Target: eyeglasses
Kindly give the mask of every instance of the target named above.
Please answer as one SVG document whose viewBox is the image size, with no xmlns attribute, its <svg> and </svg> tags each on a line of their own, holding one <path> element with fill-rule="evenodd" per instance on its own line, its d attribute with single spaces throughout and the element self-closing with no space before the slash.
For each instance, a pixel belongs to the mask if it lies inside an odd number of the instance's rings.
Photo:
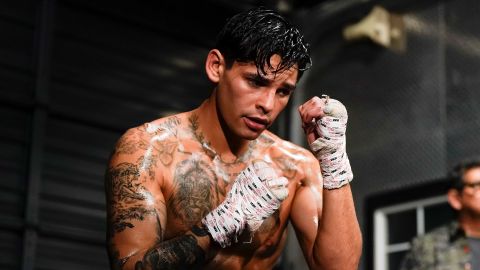
<svg viewBox="0 0 480 270">
<path fill-rule="evenodd" d="M 463 183 L 463 187 L 469 187 L 475 190 L 475 191 L 480 190 L 480 181 L 476 181 L 478 182 L 468 183 Z"/>
</svg>

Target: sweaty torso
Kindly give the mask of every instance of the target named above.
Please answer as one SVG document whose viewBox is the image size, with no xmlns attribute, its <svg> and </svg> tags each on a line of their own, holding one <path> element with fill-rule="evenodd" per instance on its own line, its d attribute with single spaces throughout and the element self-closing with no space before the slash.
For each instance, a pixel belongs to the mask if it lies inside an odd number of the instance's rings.
<svg viewBox="0 0 480 270">
<path fill-rule="evenodd" d="M 291 205 L 297 189 L 302 183 L 304 172 L 302 168 L 302 162 L 308 158 L 308 152 L 304 149 L 285 141 L 266 131 L 255 140 L 250 141 L 248 148 L 242 155 L 230 160 L 224 160 L 220 154 L 212 147 L 212 143 L 205 138 L 199 125 L 198 118 L 193 111 L 152 122 L 136 129 L 137 134 L 143 138 L 145 152 L 141 167 L 152 177 L 157 180 L 164 198 L 164 203 L 166 207 L 166 222 L 162 224 L 163 240 L 168 240 L 184 234 L 194 225 L 223 201 L 238 173 L 255 159 L 261 159 L 270 163 L 279 176 L 283 176 L 288 179 L 289 196 L 282 204 L 279 210 L 264 222 L 258 231 L 253 234 L 245 233 L 239 238 L 238 242 L 227 248 L 219 248 L 213 257 L 209 259 L 205 269 L 271 269 L 277 262 L 285 245 L 286 237 L 286 231 Z"/>
</svg>

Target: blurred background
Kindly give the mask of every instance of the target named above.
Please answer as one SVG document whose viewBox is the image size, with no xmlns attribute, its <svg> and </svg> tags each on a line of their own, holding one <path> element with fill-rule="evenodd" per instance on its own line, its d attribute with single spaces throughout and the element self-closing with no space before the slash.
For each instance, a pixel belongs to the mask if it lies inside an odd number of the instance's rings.
<svg viewBox="0 0 480 270">
<path fill-rule="evenodd" d="M 477 0 L 438 1 L 430 0 L 266 0 L 146 1 L 6 0 L 0 2 L 0 257 L 0 269 L 109 269 L 105 245 L 105 205 L 103 177 L 108 157 L 117 139 L 127 129 L 166 115 L 195 108 L 210 94 L 211 86 L 204 73 L 204 60 L 218 32 L 229 16 L 259 5 L 279 10 L 303 31 L 311 46 L 313 66 L 304 76 L 288 107 L 271 129 L 282 137 L 305 146 L 296 107 L 312 96 L 326 94 L 342 101 L 350 111 L 347 148 L 355 177 L 352 183 L 356 206 L 364 237 L 364 247 L 360 269 L 395 270 L 409 245 L 411 237 L 425 232 L 451 217 L 444 193 L 446 171 L 457 161 L 480 155 L 480 4 Z M 307 269 L 293 232 L 277 269 Z"/>
</svg>

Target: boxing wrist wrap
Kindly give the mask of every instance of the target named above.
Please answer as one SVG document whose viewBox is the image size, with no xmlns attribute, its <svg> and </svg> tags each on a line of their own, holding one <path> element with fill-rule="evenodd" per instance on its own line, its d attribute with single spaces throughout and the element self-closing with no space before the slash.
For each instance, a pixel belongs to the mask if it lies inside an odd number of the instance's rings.
<svg viewBox="0 0 480 270">
<path fill-rule="evenodd" d="M 257 174 L 253 165 L 250 165 L 238 175 L 224 201 L 215 209 L 211 212 L 202 220 L 214 240 L 223 248 L 232 244 L 232 240 L 237 243 L 238 237 L 246 227 L 253 232 L 257 230 L 265 219 L 274 213 L 280 206 L 281 200 L 274 195 L 269 189 L 266 179 L 261 179 Z"/>
<path fill-rule="evenodd" d="M 310 144 L 310 148 L 320 162 L 324 184 L 324 188 L 329 189 L 334 189 L 339 188 L 347 184 L 353 180 L 353 175 L 348 157 L 346 151 L 346 130 L 348 117 L 345 107 L 338 101 L 330 99 L 325 109 L 326 116 L 316 121 L 316 130 L 319 136 L 320 137 Z"/>
</svg>

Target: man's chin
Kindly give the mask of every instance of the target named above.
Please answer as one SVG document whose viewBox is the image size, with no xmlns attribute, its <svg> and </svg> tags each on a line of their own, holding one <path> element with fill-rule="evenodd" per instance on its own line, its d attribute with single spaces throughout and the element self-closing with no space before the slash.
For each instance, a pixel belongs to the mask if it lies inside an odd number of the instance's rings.
<svg viewBox="0 0 480 270">
<path fill-rule="evenodd" d="M 264 131 L 264 130 L 260 131 L 250 131 L 245 134 L 243 134 L 242 138 L 243 138 L 247 140 L 254 140 L 258 138 Z"/>
</svg>

